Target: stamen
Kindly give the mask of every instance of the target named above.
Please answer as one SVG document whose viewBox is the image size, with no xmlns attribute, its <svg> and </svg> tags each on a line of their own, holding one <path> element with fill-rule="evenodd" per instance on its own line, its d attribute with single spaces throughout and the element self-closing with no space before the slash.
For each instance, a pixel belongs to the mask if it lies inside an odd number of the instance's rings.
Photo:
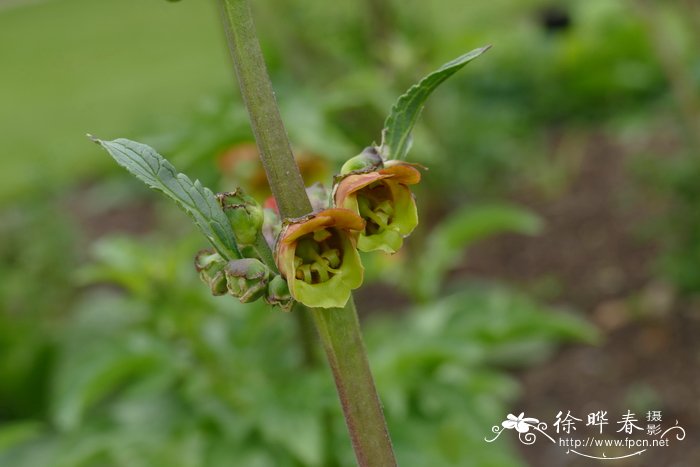
<svg viewBox="0 0 700 467">
<path fill-rule="evenodd" d="M 392 215 L 394 211 L 393 206 L 390 200 L 385 200 L 378 204 L 374 210 L 375 212 L 380 211 L 390 216 Z"/>
<path fill-rule="evenodd" d="M 329 271 L 335 274 L 339 272 L 339 270 L 334 268 L 330 266 L 330 260 L 324 256 L 320 255 L 317 255 L 315 259 L 317 264 L 321 267 L 325 269 L 327 271 Z"/>
<path fill-rule="evenodd" d="M 384 214 L 379 215 L 379 214 L 374 212 L 371 207 L 370 201 L 366 198 L 362 196 L 357 197 L 359 211 L 361 216 L 371 220 L 381 228 L 387 228 L 388 215 Z"/>
<path fill-rule="evenodd" d="M 310 235 L 302 238 L 299 241 L 296 248 L 295 255 L 301 258 L 306 262 L 308 262 L 314 258 L 314 255 L 320 253 L 320 245 L 314 241 L 312 236 Z"/>
<path fill-rule="evenodd" d="M 296 275 L 295 273 L 296 278 L 302 280 L 307 283 L 312 284 L 313 282 L 311 267 L 313 265 L 305 264 L 296 269 Z"/>
<path fill-rule="evenodd" d="M 332 247 L 329 243 L 333 238 L 333 230 L 322 229 L 309 234 L 301 239 L 297 245 L 294 261 L 296 278 L 310 284 L 322 283 L 327 281 L 336 274 L 340 273 L 340 268 L 342 261 L 340 250 Z"/>
<path fill-rule="evenodd" d="M 323 242 L 328 239 L 332 236 L 331 232 L 325 229 L 320 229 L 322 230 L 315 231 L 313 234 L 313 238 L 316 242 L 320 243 Z"/>
<path fill-rule="evenodd" d="M 388 225 L 390 215 L 382 211 L 376 211 L 374 212 L 377 217 L 383 221 L 383 222 L 379 225 L 384 226 Z"/>
<path fill-rule="evenodd" d="M 341 259 L 339 255 L 339 250 L 335 249 L 328 249 L 321 254 L 321 257 L 325 259 L 328 263 L 330 267 L 335 268 L 339 267 L 341 263 Z"/>
<path fill-rule="evenodd" d="M 324 264 L 318 263 L 313 263 L 310 268 L 312 271 L 316 271 L 318 274 L 320 283 L 327 282 L 329 279 L 328 269 L 325 266 L 325 261 Z"/>
</svg>

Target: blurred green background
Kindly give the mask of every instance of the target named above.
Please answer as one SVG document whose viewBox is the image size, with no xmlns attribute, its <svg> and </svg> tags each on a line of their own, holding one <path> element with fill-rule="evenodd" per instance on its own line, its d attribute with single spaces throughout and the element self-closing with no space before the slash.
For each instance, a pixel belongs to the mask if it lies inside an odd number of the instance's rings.
<svg viewBox="0 0 700 467">
<path fill-rule="evenodd" d="M 259 0 L 253 9 L 284 119 L 307 182 L 329 181 L 342 162 L 376 140 L 391 103 L 419 77 L 466 51 L 489 43 L 495 46 L 437 91 L 425 108 L 410 158 L 430 168 L 416 191 L 422 222 L 399 255 L 366 255 L 367 282 L 357 294 L 370 357 L 401 466 L 453 466 L 585 465 L 559 449 L 520 445 L 515 437 L 483 442 L 508 413 L 525 413 L 551 423 L 559 409 L 583 415 L 593 407 L 617 414 L 658 410 L 687 428 L 689 439 L 645 454 L 636 465 L 698 465 L 700 448 L 691 440 L 699 425 L 700 205 L 700 8 L 695 1 L 588 0 L 392 1 Z M 110 0 L 0 0 L 0 466 L 353 466 L 353 457 L 328 368 L 305 358 L 294 318 L 257 304 L 243 306 L 230 297 L 211 297 L 191 266 L 192 256 L 204 243 L 181 212 L 135 182 L 84 136 L 88 132 L 106 139 L 124 137 L 152 144 L 181 170 L 221 192 L 242 184 L 263 200 L 267 192 L 230 65 L 214 2 Z"/>
</svg>

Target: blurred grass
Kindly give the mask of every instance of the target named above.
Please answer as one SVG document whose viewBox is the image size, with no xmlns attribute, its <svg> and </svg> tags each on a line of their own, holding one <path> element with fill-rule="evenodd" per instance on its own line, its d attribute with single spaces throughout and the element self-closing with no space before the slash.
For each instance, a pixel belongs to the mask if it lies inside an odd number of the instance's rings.
<svg viewBox="0 0 700 467">
<path fill-rule="evenodd" d="M 0 137 L 3 155 L 0 161 L 0 204 L 35 190 L 44 192 L 47 186 L 62 187 L 77 179 L 114 166 L 85 139 L 86 131 L 108 137 L 124 135 L 158 121 L 182 119 L 202 95 L 227 85 L 230 79 L 230 72 L 215 10 L 211 2 L 183 2 L 172 4 L 162 1 L 122 0 L 56 0 L 43 2 L 16 2 L 0 7 Z"/>
</svg>

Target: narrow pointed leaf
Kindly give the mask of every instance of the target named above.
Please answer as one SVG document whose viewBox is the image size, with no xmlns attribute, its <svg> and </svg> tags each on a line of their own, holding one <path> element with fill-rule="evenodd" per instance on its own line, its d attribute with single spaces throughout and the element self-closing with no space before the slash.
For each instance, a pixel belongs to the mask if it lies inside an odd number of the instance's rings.
<svg viewBox="0 0 700 467">
<path fill-rule="evenodd" d="M 93 138 L 95 142 L 103 147 L 114 159 L 117 163 L 125 168 L 133 175 L 151 188 L 161 192 L 176 202 L 192 219 L 218 252 L 225 258 L 231 260 L 241 258 L 229 221 L 219 204 L 213 192 L 204 186 L 197 180 L 193 181 L 185 175 L 177 172 L 174 166 L 149 146 L 125 139 L 119 139 L 112 141 L 105 141 Z"/>
<path fill-rule="evenodd" d="M 390 114 L 386 120 L 382 134 L 381 156 L 386 160 L 391 159 L 404 160 L 410 148 L 412 130 L 419 117 L 425 103 L 432 92 L 443 82 L 459 70 L 465 65 L 485 52 L 491 46 L 486 46 L 472 51 L 452 61 L 445 64 L 440 68 L 425 77 L 418 83 L 413 86 L 399 98 L 392 108 Z"/>
</svg>

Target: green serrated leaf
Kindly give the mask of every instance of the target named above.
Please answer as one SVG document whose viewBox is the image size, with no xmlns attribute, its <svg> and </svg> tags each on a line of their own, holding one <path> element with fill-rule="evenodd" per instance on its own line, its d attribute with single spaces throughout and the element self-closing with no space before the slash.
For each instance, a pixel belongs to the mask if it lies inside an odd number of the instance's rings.
<svg viewBox="0 0 700 467">
<path fill-rule="evenodd" d="M 439 85 L 469 62 L 476 58 L 491 47 L 487 46 L 472 51 L 445 64 L 437 70 L 424 77 L 421 81 L 413 86 L 399 98 L 392 108 L 390 114 L 386 120 L 382 134 L 382 142 L 380 153 L 385 160 L 394 159 L 404 160 L 410 148 L 412 130 L 421 113 L 425 102 L 430 95 Z"/>
<path fill-rule="evenodd" d="M 114 159 L 118 164 L 125 168 L 133 175 L 151 188 L 160 191 L 173 200 L 186 212 L 191 216 L 198 227 L 218 252 L 225 258 L 230 260 L 237 259 L 241 257 L 236 244 L 234 235 L 228 219 L 211 190 L 205 187 L 197 180 L 193 181 L 185 175 L 177 172 L 174 166 L 149 146 L 125 139 L 119 139 L 112 141 L 105 141 L 93 138 L 95 142 L 103 147 Z"/>
</svg>

